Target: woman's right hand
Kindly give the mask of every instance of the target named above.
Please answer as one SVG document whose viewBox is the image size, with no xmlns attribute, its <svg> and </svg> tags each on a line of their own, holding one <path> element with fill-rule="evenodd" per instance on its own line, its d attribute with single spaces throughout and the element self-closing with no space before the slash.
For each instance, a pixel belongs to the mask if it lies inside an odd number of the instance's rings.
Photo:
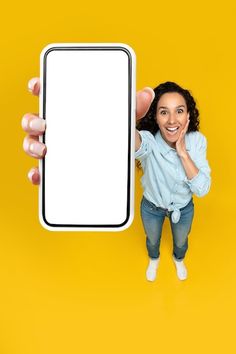
<svg viewBox="0 0 236 354">
<path fill-rule="evenodd" d="M 46 155 L 47 149 L 45 144 L 39 142 L 39 136 L 44 134 L 46 128 L 46 124 L 45 120 L 38 116 L 38 114 L 32 113 L 26 113 L 23 117 L 21 123 L 23 129 L 29 134 L 24 138 L 23 147 L 24 151 L 30 156 L 38 159 L 42 159 Z M 144 89 L 137 92 L 136 97 L 136 121 L 144 117 L 150 106 L 154 98 L 155 94 L 153 90 L 149 87 L 145 87 Z M 32 78 L 28 83 L 28 88 L 30 92 L 34 95 L 38 96 L 40 91 L 40 82 L 39 78 Z M 28 173 L 28 177 L 32 184 L 36 185 L 40 185 L 40 176 L 39 172 L 38 167 L 32 167 Z"/>
</svg>

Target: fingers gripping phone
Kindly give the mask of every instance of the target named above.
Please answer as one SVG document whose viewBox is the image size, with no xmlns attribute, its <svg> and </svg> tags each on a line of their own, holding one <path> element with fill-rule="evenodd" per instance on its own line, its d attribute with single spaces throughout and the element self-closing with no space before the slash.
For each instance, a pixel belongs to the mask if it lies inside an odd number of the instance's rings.
<svg viewBox="0 0 236 354">
<path fill-rule="evenodd" d="M 46 120 L 46 130 L 40 141 L 46 144 L 47 150 L 45 158 L 38 162 L 41 178 L 39 190 L 39 218 L 42 225 L 48 230 L 55 231 L 122 231 L 131 225 L 134 215 L 135 121 L 136 85 L 135 77 L 136 73 L 136 57 L 132 48 L 126 44 L 120 43 L 57 43 L 46 46 L 42 51 L 40 57 L 40 116 Z"/>
</svg>

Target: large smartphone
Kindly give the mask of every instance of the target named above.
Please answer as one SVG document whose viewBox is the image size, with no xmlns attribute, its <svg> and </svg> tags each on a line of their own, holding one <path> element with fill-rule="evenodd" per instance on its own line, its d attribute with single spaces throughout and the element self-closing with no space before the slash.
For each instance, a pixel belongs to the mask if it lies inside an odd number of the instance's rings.
<svg viewBox="0 0 236 354">
<path fill-rule="evenodd" d="M 134 50 L 128 45 L 123 43 L 54 43 L 46 46 L 42 51 L 40 57 L 40 101 L 39 114 L 46 122 L 46 130 L 40 141 L 46 144 L 47 150 L 46 157 L 39 161 L 39 168 L 41 176 L 41 182 L 39 188 L 39 218 L 42 226 L 52 231 L 122 231 L 131 225 L 134 215 L 135 126 L 136 96 L 136 58 Z"/>
</svg>

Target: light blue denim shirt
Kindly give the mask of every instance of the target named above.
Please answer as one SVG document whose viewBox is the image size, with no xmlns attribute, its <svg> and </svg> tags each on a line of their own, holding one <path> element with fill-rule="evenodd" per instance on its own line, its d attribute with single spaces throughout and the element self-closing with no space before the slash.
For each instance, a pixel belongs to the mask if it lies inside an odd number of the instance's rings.
<svg viewBox="0 0 236 354">
<path fill-rule="evenodd" d="M 144 196 L 158 207 L 164 208 L 170 211 L 174 211 L 171 216 L 173 222 L 178 223 L 181 213 L 179 209 L 187 205 L 191 199 L 193 194 L 199 197 L 206 195 L 210 189 L 211 181 L 210 173 L 211 171 L 206 157 L 207 141 L 205 136 L 201 133 L 197 131 L 193 132 L 189 132 L 185 134 L 185 143 L 186 149 L 195 164 L 199 170 L 198 174 L 191 179 L 188 179 L 179 156 L 174 148 L 172 148 L 166 143 L 161 134 L 160 130 L 154 135 L 150 132 L 146 130 L 140 130 L 139 133 L 141 137 L 141 146 L 135 153 L 135 159 L 138 159 L 141 163 L 143 171 L 143 175 L 141 181 L 144 192 Z"/>
</svg>

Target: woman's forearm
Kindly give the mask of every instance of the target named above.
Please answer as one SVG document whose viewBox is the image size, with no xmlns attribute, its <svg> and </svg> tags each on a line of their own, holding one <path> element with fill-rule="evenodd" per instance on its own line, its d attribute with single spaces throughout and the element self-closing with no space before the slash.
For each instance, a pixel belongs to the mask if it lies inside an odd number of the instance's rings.
<svg viewBox="0 0 236 354">
<path fill-rule="evenodd" d="M 184 168 L 185 171 L 188 179 L 192 179 L 194 177 L 198 174 L 199 170 L 196 166 L 187 151 L 186 153 L 180 156 L 180 159 Z"/>
<path fill-rule="evenodd" d="M 141 138 L 139 133 L 137 129 L 136 128 L 135 135 L 135 151 L 136 151 L 140 148 L 141 144 Z"/>
</svg>

